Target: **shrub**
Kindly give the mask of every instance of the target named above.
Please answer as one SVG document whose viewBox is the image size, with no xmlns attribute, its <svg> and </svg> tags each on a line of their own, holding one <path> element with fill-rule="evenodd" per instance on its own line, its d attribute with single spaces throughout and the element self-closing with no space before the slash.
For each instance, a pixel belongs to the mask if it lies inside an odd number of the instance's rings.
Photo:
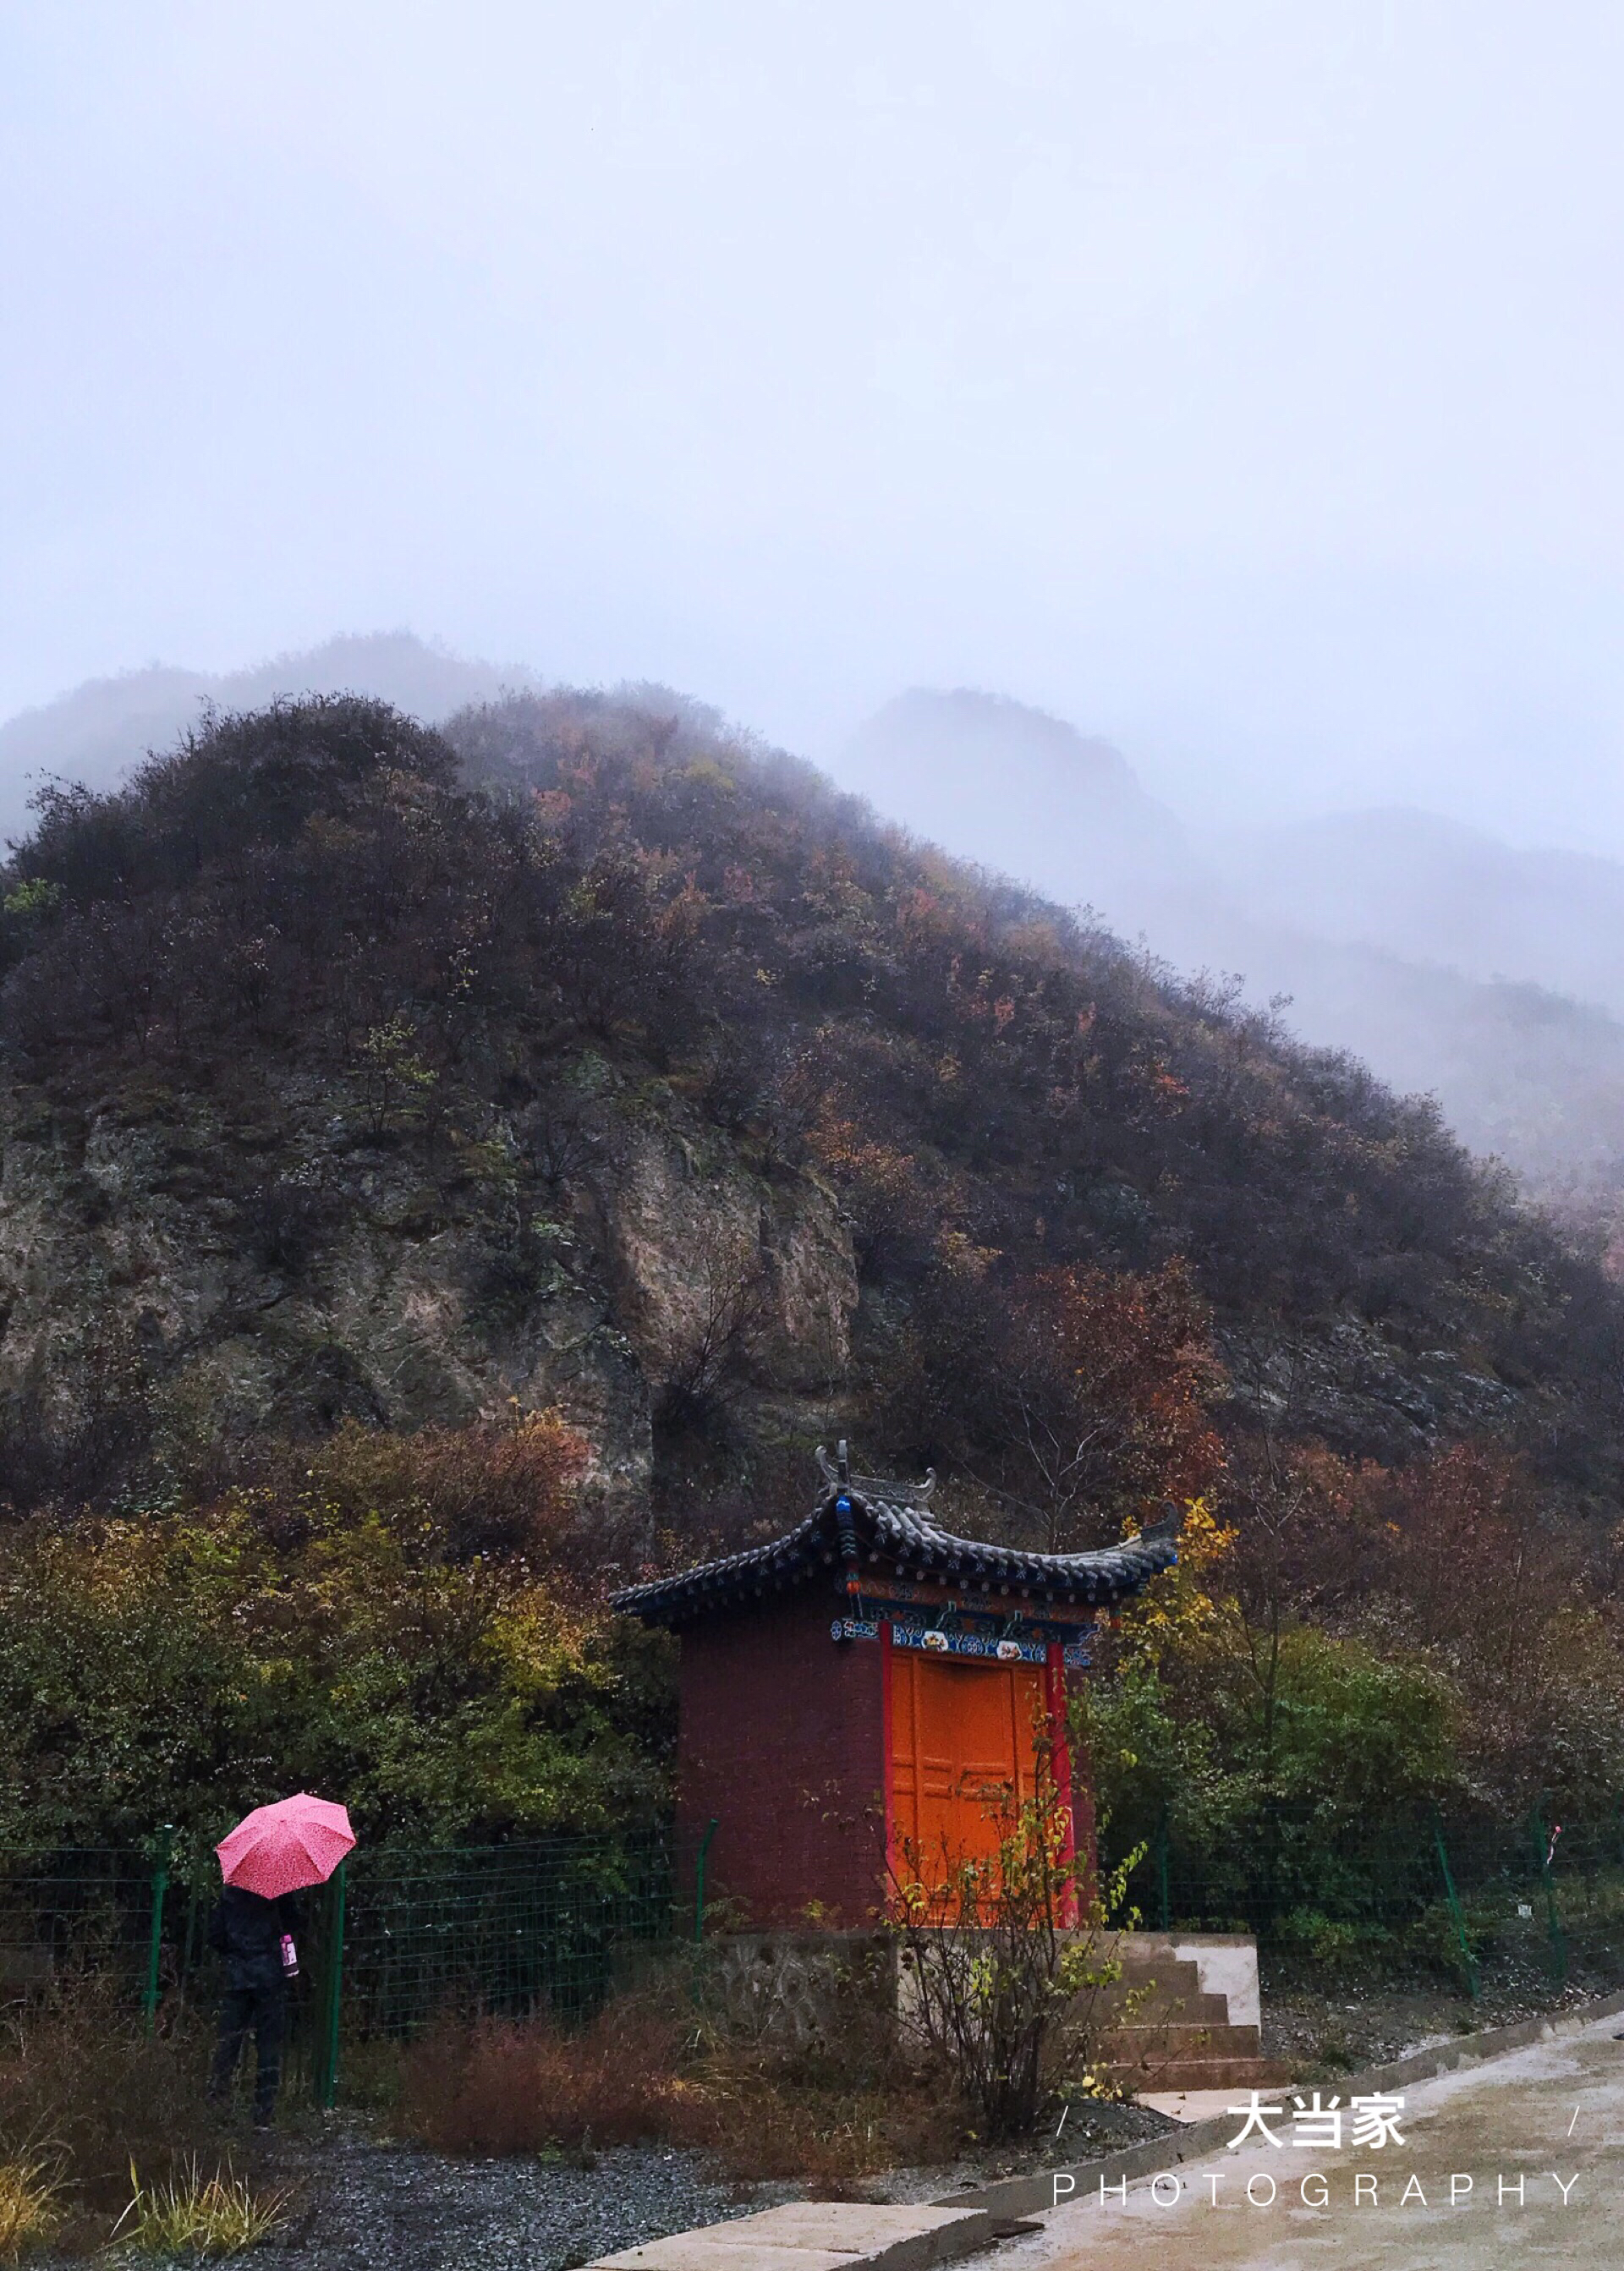
<svg viewBox="0 0 1624 2271">
<path fill-rule="evenodd" d="M 966 2123 L 952 2083 L 908 2053 L 892 2022 L 842 2028 L 813 2046 L 766 2044 L 749 2029 L 735 2034 L 710 2006 L 704 1977 L 679 1963 L 661 1982 L 614 2000 L 586 2028 L 567 2031 L 546 2014 L 510 2020 L 443 2021 L 406 2049 L 399 2115 L 406 2133 L 439 2151 L 481 2157 L 653 2139 L 709 2152 L 734 2180 L 793 2179 L 833 2197 L 897 2163 L 943 2159 L 962 2139 Z"/>
<path fill-rule="evenodd" d="M 1098 1935 L 1121 1908 L 1127 1875 L 1141 1857 L 1136 1851 L 1104 1883 L 1085 1882 L 1071 1848 L 1071 1818 L 1054 1780 L 1047 1743 L 1037 1745 L 1033 1795 L 1022 1802 L 1002 1789 L 990 1794 L 987 1810 L 997 1833 L 995 1846 L 984 1856 L 922 1852 L 905 1838 L 894 1878 L 898 1929 L 912 1997 L 904 2006 L 919 2035 L 975 2111 L 983 2134 L 999 2141 L 1028 2133 L 1050 2096 L 1063 2088 L 1071 2095 L 1105 2094 L 1091 2059 L 1105 2014 L 1100 1994 L 1121 1977 L 1121 1964 L 1105 1952 Z"/>
<path fill-rule="evenodd" d="M 893 2168 L 941 2163 L 963 2147 L 972 2134 L 965 2104 L 948 2078 L 897 2060 L 883 2077 L 855 2081 L 826 2072 L 819 2079 L 800 2078 L 777 2063 L 735 2055 L 713 2057 L 683 2089 L 672 2107 L 664 2132 L 672 2141 L 704 2149 L 735 2182 L 795 2181 L 821 2199 L 859 2196 L 867 2180 Z"/>
<path fill-rule="evenodd" d="M 1278 1952 L 1288 1959 L 1294 1955 L 1300 1960 L 1307 1975 L 1322 1982 L 1347 1982 L 1381 1969 L 1389 1955 L 1393 1934 L 1380 1924 L 1329 1917 L 1314 1909 L 1294 1908 L 1280 1917 L 1276 1926 Z"/>
<path fill-rule="evenodd" d="M 488 1549 L 519 1534 L 540 1545 L 567 1510 L 575 1437 L 546 1413 L 502 1429 L 435 1430 L 405 1440 L 350 1428 L 303 1463 L 298 1485 L 233 1491 L 209 1506 L 63 1528 L 35 1522 L 0 1531 L 0 1749 L 9 1767 L 0 1794 L 0 1843 L 87 1846 L 138 1840 L 157 1820 L 212 1840 L 246 1807 L 299 1787 L 340 1792 L 366 1828 L 440 1839 L 625 1819 L 652 1796 L 656 1768 L 618 1736 L 622 1667 L 653 1660 L 642 1639 L 615 1631 L 582 1580 L 540 1575 L 528 1559 Z"/>
<path fill-rule="evenodd" d="M 906 1358 L 886 1396 L 889 1426 L 927 1456 L 975 1478 L 990 1493 L 1013 1534 L 1047 1551 L 1072 1551 L 1115 1540 L 1125 1519 L 1139 1524 L 1168 1500 L 1197 1501 L 1222 1466 L 1223 1447 L 1208 1411 L 1224 1381 L 1211 1345 L 1210 1320 L 1187 1264 L 1177 1261 L 1139 1274 L 1073 1268 L 1046 1270 L 1027 1279 L 987 1267 L 996 1257 L 949 1247 L 947 1264 L 915 1305 Z"/>
<path fill-rule="evenodd" d="M 551 2147 L 637 2141 L 664 2132 L 675 2093 L 676 2032 L 667 2018 L 630 1998 L 614 2000 L 588 2026 L 571 2033 L 543 2014 L 518 2019 L 443 2020 L 410 2047 L 403 2063 L 402 2119 L 408 2133 L 436 2149 L 454 2154 L 499 2155 L 534 2153 Z"/>
<path fill-rule="evenodd" d="M 59 1982 L 48 1994 L 12 2007 L 0 2033 L 0 2137 L 11 2141 L 11 2168 L 34 2169 L 18 2187 L 18 2214 L 27 2192 L 48 2192 L 50 2208 L 66 2220 L 86 2219 L 100 2237 L 125 2196 L 130 2157 L 167 2178 L 220 2134 L 220 2117 L 205 2098 L 210 2029 L 199 2020 L 180 2012 L 162 2036 L 145 2035 L 117 1982 L 92 1975 Z"/>
<path fill-rule="evenodd" d="M 555 1410 L 523 1413 L 515 1408 L 508 1416 L 454 1427 L 434 1425 L 406 1434 L 375 1428 L 347 1418 L 324 1443 L 289 1448 L 281 1493 L 352 1523 L 377 1514 L 399 1534 L 430 1538 L 452 1559 L 494 1553 L 550 1557 L 570 1524 L 589 1447 Z"/>
</svg>

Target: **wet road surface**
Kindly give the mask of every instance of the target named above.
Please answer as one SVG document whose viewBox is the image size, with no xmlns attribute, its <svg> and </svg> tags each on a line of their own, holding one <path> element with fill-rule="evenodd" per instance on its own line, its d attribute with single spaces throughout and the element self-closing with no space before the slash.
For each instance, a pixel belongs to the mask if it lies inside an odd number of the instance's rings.
<svg viewBox="0 0 1624 2271">
<path fill-rule="evenodd" d="M 1497 2271 L 1561 2262 L 1568 2271 L 1624 2271 L 1624 2020 L 1612 2015 L 1583 2032 L 1404 2089 L 1399 2135 L 1377 2149 L 1351 2144 L 1344 2096 L 1344 2142 L 1336 2149 L 1292 2143 L 1292 2090 L 1263 2094 L 1289 2117 L 1268 2124 L 1285 2141 L 1278 2148 L 1254 2140 L 1152 2181 L 1132 2179 L 1125 2203 L 1114 2190 L 1102 2207 L 1096 2193 L 1058 2208 L 1042 2235 L 1000 2249 L 999 2264 L 1025 2271 Z M 1322 2085 L 1327 2104 L 1337 2086 Z"/>
</svg>

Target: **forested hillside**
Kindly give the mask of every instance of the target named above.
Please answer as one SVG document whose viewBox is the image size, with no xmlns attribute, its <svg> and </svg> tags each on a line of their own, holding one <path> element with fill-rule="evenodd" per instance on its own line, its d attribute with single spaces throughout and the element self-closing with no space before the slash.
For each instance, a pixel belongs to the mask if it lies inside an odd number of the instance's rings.
<svg viewBox="0 0 1624 2271">
<path fill-rule="evenodd" d="M 1570 1770 L 1589 1789 L 1613 1773 L 1607 1722 L 1624 1313 L 1614 1288 L 1449 1139 L 1429 1105 L 1395 1098 L 1351 1060 L 1306 1052 L 1222 994 L 1176 986 L 1108 937 L 890 830 L 795 761 L 730 740 L 691 707 L 555 694 L 465 711 L 435 733 L 372 702 L 339 696 L 217 721 L 111 796 L 53 790 L 4 878 L 0 1492 L 11 1511 L 11 1650 L 0 1686 L 41 1806 L 86 1728 L 38 1716 L 39 1600 L 88 1658 L 116 1615 L 100 1556 L 141 1577 L 130 1597 L 190 1602 L 228 1663 L 234 1608 L 268 1634 L 322 1576 L 365 1593 L 367 1515 L 393 1541 L 382 1593 L 436 1640 L 429 1685 L 378 1709 L 431 1719 L 446 1688 L 446 1585 L 472 1618 L 456 1707 L 551 1744 L 550 1764 L 494 1773 L 479 1823 L 574 1817 L 591 1806 L 554 1755 L 622 1714 L 657 1774 L 661 1705 L 600 1616 L 603 1565 L 644 1565 L 801 1510 L 816 1441 L 847 1433 L 869 1467 L 939 1468 L 949 1521 L 1068 1545 L 1110 1538 L 1168 1498 L 1213 1505 L 1238 1532 L 1218 1556 L 1239 1612 L 1304 1620 L 1340 1646 L 1431 1667 L 1457 1770 L 1510 1788 L 1571 1694 L 1590 1694 L 1595 1740 Z M 1472 1716 L 1499 1630 L 1553 1634 L 1516 1726 Z M 428 1769 L 377 1784 L 377 1807 L 467 1828 Z M 219 1726 L 185 1770 L 200 1791 L 239 1735 Z M 205 1532 L 242 1580 L 193 1580 Z M 522 1675 L 501 1636 L 518 1616 L 536 1643 Z M 288 1737 L 257 1723 L 257 1756 L 288 1758 Z M 143 1726 L 160 1696 L 106 1700 Z M 1478 1559 L 1489 1590 L 1438 1578 Z M 534 1462 L 533 1527 L 512 1484 Z"/>
</svg>

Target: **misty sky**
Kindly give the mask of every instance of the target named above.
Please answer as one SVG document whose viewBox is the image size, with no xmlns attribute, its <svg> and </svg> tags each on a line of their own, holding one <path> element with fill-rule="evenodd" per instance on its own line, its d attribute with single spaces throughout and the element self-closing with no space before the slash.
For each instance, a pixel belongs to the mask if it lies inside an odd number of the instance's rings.
<svg viewBox="0 0 1624 2271">
<path fill-rule="evenodd" d="M 1473 817 L 1516 838 L 1624 852 L 1624 10 L 1499 0 L 1056 0 L 593 1 L 0 1 L 0 715 L 95 674 L 159 659 L 220 669 L 342 631 L 401 626 L 574 681 L 663 678 L 817 756 L 904 685 L 977 683 L 1041 704 L 1121 741 L 1153 788 L 1204 815 L 1408 800 Z"/>
</svg>

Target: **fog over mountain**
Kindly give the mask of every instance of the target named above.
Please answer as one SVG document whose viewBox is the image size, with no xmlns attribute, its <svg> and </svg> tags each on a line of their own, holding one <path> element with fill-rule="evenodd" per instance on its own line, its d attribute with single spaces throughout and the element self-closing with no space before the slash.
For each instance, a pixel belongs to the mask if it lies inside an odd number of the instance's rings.
<svg viewBox="0 0 1624 2271">
<path fill-rule="evenodd" d="M 1537 1193 L 1571 1203 L 1595 1202 L 1624 1177 L 1624 864 L 1565 851 L 1523 851 L 1430 813 L 1399 808 L 1345 814 L 1276 828 L 1194 829 L 1146 793 L 1120 752 L 1059 719 L 986 692 L 914 690 L 889 704 L 853 737 L 838 768 L 844 779 L 925 834 L 1069 902 L 1088 902 L 1106 924 L 1177 967 L 1237 978 L 1255 1001 L 1285 994 L 1284 1022 L 1307 1041 L 1355 1052 L 1397 1089 L 1435 1093 L 1456 1131 L 1476 1150 L 1501 1155 Z"/>
<path fill-rule="evenodd" d="M 0 361 L 0 716 L 158 655 L 224 672 L 246 654 L 307 649 L 338 624 L 429 624 L 464 652 L 526 657 L 575 686 L 641 677 L 688 689 L 822 761 L 865 714 L 909 684 L 1000 689 L 1109 736 L 1181 815 L 1259 824 L 1409 800 L 1513 841 L 1624 853 L 1624 306 L 1616 287 L 1624 204 L 1624 13 L 1451 0 L 1397 9 L 895 0 L 888 6 L 395 4 L 0 4 L 0 242 L 9 352 Z"/>
<path fill-rule="evenodd" d="M 1263 828 L 1196 828 L 1146 792 L 1121 751 L 1041 711 L 985 691 L 913 689 L 886 704 L 853 735 L 833 766 L 845 784 L 914 831 L 1070 905 L 1089 905 L 1106 925 L 1181 972 L 1207 971 L 1257 1002 L 1284 995 L 1283 1023 L 1311 1043 L 1352 1051 L 1400 1091 L 1435 1093 L 1454 1128 L 1474 1150 L 1503 1157 L 1533 1192 L 1584 1211 L 1607 1210 L 1624 1181 L 1624 864 L 1574 852 L 1520 850 L 1432 813 L 1396 808 Z M 12 837 L 26 825 L 28 791 L 50 777 L 108 786 L 150 748 L 165 748 L 212 706 L 248 708 L 282 695 L 349 689 L 382 696 L 430 723 L 508 688 L 540 683 L 533 671 L 469 659 L 404 633 L 343 637 L 226 675 L 159 666 L 87 685 L 0 726 L 0 826 Z"/>
<path fill-rule="evenodd" d="M 1447 1 L 1398 11 L 1056 5 L 676 9 L 342 5 L 41 9 L 0 1 L 0 237 L 11 350 L 0 362 L 0 838 L 26 827 L 27 787 L 54 775 L 104 785 L 202 711 L 352 687 L 432 720 L 533 676 L 393 635 L 317 644 L 334 624 L 433 624 L 461 654 L 526 657 L 551 684 L 680 686 L 838 773 L 911 827 L 1100 913 L 1173 964 L 1233 972 L 1312 1039 L 1357 1050 L 1401 1087 L 1436 1091 L 1460 1133 L 1551 1192 L 1613 1185 L 1624 1116 L 1624 307 L 1614 284 L 1624 214 L 1624 15 Z"/>
<path fill-rule="evenodd" d="M 1356 943 L 1381 945 L 1411 958 L 1448 962 L 1474 978 L 1520 976 L 1624 1014 L 1624 864 L 1610 858 L 1561 849 L 1516 849 L 1480 830 L 1414 808 L 1390 808 L 1330 815 L 1290 827 L 1240 831 L 1213 839 L 1214 854 L 1226 878 L 1255 914 Z"/>
</svg>

